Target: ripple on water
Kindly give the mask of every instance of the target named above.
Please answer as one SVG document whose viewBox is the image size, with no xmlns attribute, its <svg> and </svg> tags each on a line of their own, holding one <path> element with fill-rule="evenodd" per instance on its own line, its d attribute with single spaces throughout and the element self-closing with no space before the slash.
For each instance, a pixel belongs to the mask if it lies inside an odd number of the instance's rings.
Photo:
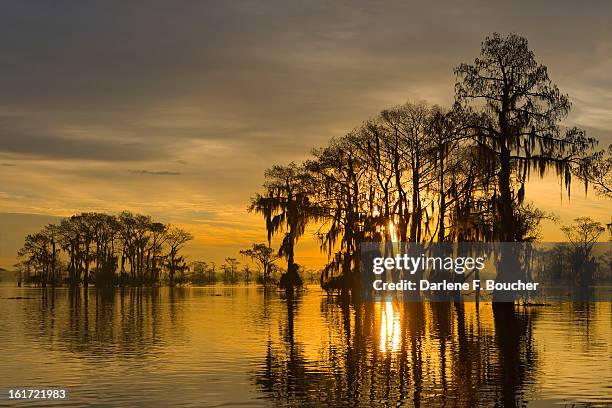
<svg viewBox="0 0 612 408">
<path fill-rule="evenodd" d="M 0 374 L 2 388 L 21 386 L 64 386 L 70 389 L 71 400 L 52 404 L 47 401 L 28 402 L 28 406 L 82 406 L 90 404 L 143 407 L 241 405 L 382 406 L 402 404 L 428 406 L 490 406 L 519 405 L 544 406 L 551 403 L 604 405 L 612 403 L 611 388 L 612 313 L 610 304 L 560 304 L 522 309 L 502 316 L 494 314 L 490 305 L 398 304 L 393 303 L 350 305 L 325 296 L 314 287 L 291 303 L 275 292 L 253 287 L 230 287 L 131 289 L 108 291 L 2 287 L 0 291 L 0 349 L 4 352 Z M 0 400 L 0 406 L 7 406 L 7 400 Z"/>
</svg>

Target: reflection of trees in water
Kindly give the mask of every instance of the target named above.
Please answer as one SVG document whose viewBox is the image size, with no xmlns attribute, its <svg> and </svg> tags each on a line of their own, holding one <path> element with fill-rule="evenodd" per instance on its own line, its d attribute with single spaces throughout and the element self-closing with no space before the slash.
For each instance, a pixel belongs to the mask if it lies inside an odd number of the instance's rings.
<svg viewBox="0 0 612 408">
<path fill-rule="evenodd" d="M 496 406 L 511 407 L 523 406 L 522 402 L 526 384 L 532 384 L 536 365 L 536 352 L 533 340 L 533 321 L 536 314 L 526 309 L 517 311 L 514 304 L 509 303 L 493 304 L 495 335 L 498 356 L 498 377 L 495 383 L 498 387 Z"/>
<path fill-rule="evenodd" d="M 438 303 L 367 303 L 356 305 L 322 299 L 321 312 L 327 323 L 327 332 L 322 335 L 320 349 L 316 358 L 306 357 L 303 347 L 295 338 L 293 327 L 297 305 L 288 303 L 286 320 L 282 324 L 282 337 L 276 342 L 269 336 L 266 352 L 265 363 L 255 376 L 255 381 L 265 397 L 284 405 L 310 404 L 384 406 L 392 406 L 404 403 L 416 406 L 520 406 L 533 381 L 537 360 L 532 337 L 532 326 L 535 315 L 523 309 L 497 308 L 492 313 L 489 305 Z"/>
<path fill-rule="evenodd" d="M 186 295 L 186 291 L 180 288 L 101 288 L 93 289 L 77 288 L 61 289 L 49 288 L 44 291 L 40 303 L 29 303 L 25 312 L 34 318 L 29 320 L 32 327 L 26 332 L 49 338 L 48 344 L 52 347 L 56 344 L 66 347 L 72 352 L 82 353 L 83 357 L 99 358 L 109 354 L 119 358 L 145 357 L 154 353 L 184 333 L 184 325 L 180 306 Z"/>
<path fill-rule="evenodd" d="M 299 343 L 295 341 L 294 324 L 295 315 L 297 311 L 298 303 L 296 298 L 291 296 L 286 298 L 286 319 L 281 325 L 281 344 L 274 344 L 270 335 L 268 335 L 265 362 L 260 372 L 255 374 L 255 383 L 269 398 L 289 404 L 303 403 L 307 402 L 314 403 L 322 390 L 319 376 L 313 371 L 308 369 L 308 363 L 304 356 Z"/>
<path fill-rule="evenodd" d="M 591 336 L 597 337 L 597 325 L 592 325 L 593 315 L 596 311 L 595 304 L 590 302 L 568 302 L 563 305 L 563 308 L 566 309 L 569 316 L 568 319 L 574 327 L 578 329 L 576 331 L 577 335 L 583 337 L 583 341 L 578 343 L 583 350 L 587 350 L 592 346 Z M 609 304 L 612 308 L 612 303 Z"/>
</svg>

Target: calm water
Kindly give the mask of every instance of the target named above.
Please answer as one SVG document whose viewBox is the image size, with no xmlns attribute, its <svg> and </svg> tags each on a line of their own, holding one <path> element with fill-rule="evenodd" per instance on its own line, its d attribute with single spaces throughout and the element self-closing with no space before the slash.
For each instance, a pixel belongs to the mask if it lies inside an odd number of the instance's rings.
<svg viewBox="0 0 612 408">
<path fill-rule="evenodd" d="M 68 387 L 71 400 L 59 402 L 57 406 L 141 406 L 145 407 L 192 406 L 404 406 L 438 407 L 503 406 L 612 406 L 612 304 L 561 304 L 493 313 L 491 304 L 467 304 L 456 306 L 442 303 L 368 304 L 355 307 L 326 296 L 315 287 L 292 302 L 256 287 L 227 287 L 102 290 L 37 289 L 0 286 L 0 391 L 0 406 L 11 406 L 5 394 L 8 387 Z M 52 406 L 52 402 L 20 402 L 18 406 Z"/>
</svg>

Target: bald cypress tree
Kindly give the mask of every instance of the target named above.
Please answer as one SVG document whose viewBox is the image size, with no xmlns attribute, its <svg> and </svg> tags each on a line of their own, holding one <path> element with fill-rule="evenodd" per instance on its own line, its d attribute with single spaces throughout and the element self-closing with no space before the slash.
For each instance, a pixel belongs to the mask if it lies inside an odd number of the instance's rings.
<svg viewBox="0 0 612 408">
<path fill-rule="evenodd" d="M 264 192 L 255 196 L 251 201 L 249 210 L 263 215 L 265 219 L 269 245 L 273 236 L 280 233 L 284 233 L 278 255 L 287 259 L 287 271 L 281 278 L 281 286 L 286 290 L 287 294 L 292 294 L 295 288 L 301 286 L 302 282 L 298 272 L 298 266 L 295 261 L 295 246 L 299 238 L 304 234 L 307 223 L 312 218 L 317 216 L 310 199 L 310 178 L 302 166 L 291 163 L 286 166 L 275 165 L 265 172 Z"/>
<path fill-rule="evenodd" d="M 487 159 L 495 176 L 497 191 L 495 197 L 499 224 L 495 239 L 507 242 L 520 241 L 515 227 L 516 205 L 522 202 L 525 190 L 524 184 L 534 170 L 541 177 L 550 169 L 554 170 L 569 189 L 571 178 L 571 165 L 574 158 L 586 149 L 594 146 L 594 140 L 586 138 L 582 130 L 574 128 L 563 131 L 559 123 L 569 114 L 571 106 L 568 96 L 562 93 L 549 77 L 547 68 L 538 62 L 526 39 L 513 33 L 505 37 L 495 34 L 483 41 L 480 56 L 475 59 L 473 64 L 462 64 L 454 70 L 458 80 L 455 86 L 457 102 L 481 113 L 474 116 L 474 138 L 481 157 Z"/>
<path fill-rule="evenodd" d="M 507 242 L 522 241 L 519 209 L 525 195 L 525 183 L 533 172 L 542 177 L 549 170 L 554 170 L 564 183 L 569 193 L 572 161 L 585 150 L 594 146 L 594 140 L 586 138 L 582 130 L 575 128 L 563 130 L 559 123 L 569 114 L 571 106 L 568 96 L 562 93 L 549 77 L 547 68 L 538 62 L 526 39 L 515 34 L 504 36 L 494 34 L 482 43 L 481 53 L 472 64 L 462 64 L 455 69 L 457 80 L 455 87 L 457 103 L 465 108 L 478 112 L 473 121 L 473 138 L 481 160 L 490 173 L 490 180 L 495 183 L 492 201 L 495 217 L 492 239 L 496 241 Z M 511 276 L 519 267 L 516 254 L 502 252 L 502 267 L 498 272 L 497 280 L 503 282 L 511 280 Z"/>
</svg>

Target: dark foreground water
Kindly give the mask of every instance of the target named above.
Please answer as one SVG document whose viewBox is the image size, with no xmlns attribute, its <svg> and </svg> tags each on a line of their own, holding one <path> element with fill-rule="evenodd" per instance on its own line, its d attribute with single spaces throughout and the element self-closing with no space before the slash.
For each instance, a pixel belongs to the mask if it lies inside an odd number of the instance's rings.
<svg viewBox="0 0 612 408">
<path fill-rule="evenodd" d="M 611 406 L 612 400 L 612 303 L 559 304 L 493 312 L 491 304 L 384 303 L 353 306 L 328 297 L 314 287 L 291 303 L 275 292 L 267 293 L 256 287 L 226 287 L 101 290 L 38 289 L 0 286 L 0 406 L 131 406 L 154 407 L 185 406 L 414 406 L 427 407 L 518 406 L 541 407 L 557 404 L 569 406 Z M 6 390 L 13 387 L 63 387 L 69 390 L 71 400 L 58 402 L 41 401 L 13 403 L 7 399 Z"/>
</svg>

